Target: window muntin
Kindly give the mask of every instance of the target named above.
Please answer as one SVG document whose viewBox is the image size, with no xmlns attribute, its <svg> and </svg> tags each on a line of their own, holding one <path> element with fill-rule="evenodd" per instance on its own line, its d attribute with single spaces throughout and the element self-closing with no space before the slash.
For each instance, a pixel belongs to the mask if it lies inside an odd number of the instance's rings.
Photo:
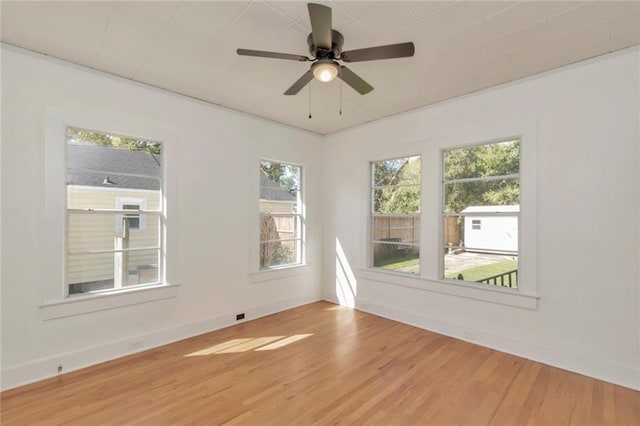
<svg viewBox="0 0 640 426">
<path fill-rule="evenodd" d="M 421 180 L 421 156 L 414 156 L 375 162 L 371 162 L 371 237 L 370 250 L 372 267 L 386 270 L 416 274 L 420 274 L 420 226 Z"/>
<path fill-rule="evenodd" d="M 259 247 L 260 253 L 259 268 L 262 270 L 301 264 L 303 260 L 303 242 L 304 234 L 303 229 L 304 221 L 302 208 L 303 192 L 301 179 L 302 171 L 300 166 L 284 163 L 262 160 L 260 164 L 260 203 L 259 207 L 260 235 Z"/>
<path fill-rule="evenodd" d="M 162 186 L 162 143 L 69 127 L 67 131 L 66 262 L 65 275 L 68 295 L 73 295 L 107 291 L 133 286 L 157 284 L 162 280 L 162 248 L 163 216 L 161 208 Z"/>
<path fill-rule="evenodd" d="M 444 278 L 483 283 L 503 287 L 517 288 L 519 244 L 518 238 L 520 203 L 520 140 L 511 140 L 494 143 L 483 144 L 443 151 L 443 202 L 442 209 L 444 237 L 444 258 L 443 272 Z"/>
</svg>

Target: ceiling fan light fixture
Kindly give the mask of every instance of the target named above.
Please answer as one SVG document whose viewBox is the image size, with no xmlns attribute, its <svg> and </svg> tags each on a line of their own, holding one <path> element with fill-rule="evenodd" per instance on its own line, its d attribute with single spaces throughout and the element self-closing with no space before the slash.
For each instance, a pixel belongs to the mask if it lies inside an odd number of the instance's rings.
<svg viewBox="0 0 640 426">
<path fill-rule="evenodd" d="M 330 60 L 328 61 L 319 61 L 312 65 L 312 71 L 315 79 L 322 82 L 329 82 L 333 80 L 337 77 L 339 70 L 339 65 Z"/>
</svg>

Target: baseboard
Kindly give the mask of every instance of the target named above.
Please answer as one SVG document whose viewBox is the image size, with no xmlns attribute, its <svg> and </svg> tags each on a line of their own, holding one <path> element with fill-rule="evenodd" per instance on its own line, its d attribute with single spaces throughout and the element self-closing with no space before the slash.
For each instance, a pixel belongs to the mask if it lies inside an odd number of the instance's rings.
<svg viewBox="0 0 640 426">
<path fill-rule="evenodd" d="M 393 307 L 375 303 L 361 299 L 356 299 L 356 309 L 389 319 L 445 335 L 551 366 L 591 377 L 636 390 L 640 390 L 640 370 L 614 364 L 608 362 L 587 357 L 578 352 L 565 349 L 553 348 L 507 337 L 488 331 L 475 329 L 455 324 L 421 314 L 404 311 Z"/>
<path fill-rule="evenodd" d="M 10 389 L 56 376 L 58 364 L 63 366 L 63 373 L 74 371 L 118 358 L 164 345 L 259 318 L 320 300 L 319 298 L 306 298 L 300 297 L 280 301 L 244 310 L 245 320 L 238 321 L 234 320 L 236 312 L 227 312 L 208 319 L 153 331 L 142 335 L 133 336 L 99 345 L 36 360 L 2 369 L 1 376 L 2 377 L 0 390 L 4 391 Z"/>
</svg>

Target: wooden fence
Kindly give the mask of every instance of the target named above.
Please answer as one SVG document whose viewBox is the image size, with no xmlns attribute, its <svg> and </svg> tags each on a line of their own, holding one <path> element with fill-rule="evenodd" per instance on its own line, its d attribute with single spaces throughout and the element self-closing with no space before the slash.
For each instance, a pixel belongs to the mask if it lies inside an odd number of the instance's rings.
<svg viewBox="0 0 640 426">
<path fill-rule="evenodd" d="M 384 216 L 375 216 L 373 222 L 374 258 L 379 258 L 394 257 L 402 253 L 417 253 L 419 250 L 418 244 L 420 237 L 420 220 L 418 215 L 386 215 Z"/>
</svg>

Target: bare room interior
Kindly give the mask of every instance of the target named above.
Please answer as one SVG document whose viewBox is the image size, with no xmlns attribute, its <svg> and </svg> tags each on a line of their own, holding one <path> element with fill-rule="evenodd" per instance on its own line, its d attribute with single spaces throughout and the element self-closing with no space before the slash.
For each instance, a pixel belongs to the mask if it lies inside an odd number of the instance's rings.
<svg viewBox="0 0 640 426">
<path fill-rule="evenodd" d="M 1 151 L 0 423 L 8 425 L 183 424 L 305 425 L 310 424 L 434 425 L 638 425 L 640 418 L 640 1 L 208 1 L 0 1 Z"/>
</svg>

